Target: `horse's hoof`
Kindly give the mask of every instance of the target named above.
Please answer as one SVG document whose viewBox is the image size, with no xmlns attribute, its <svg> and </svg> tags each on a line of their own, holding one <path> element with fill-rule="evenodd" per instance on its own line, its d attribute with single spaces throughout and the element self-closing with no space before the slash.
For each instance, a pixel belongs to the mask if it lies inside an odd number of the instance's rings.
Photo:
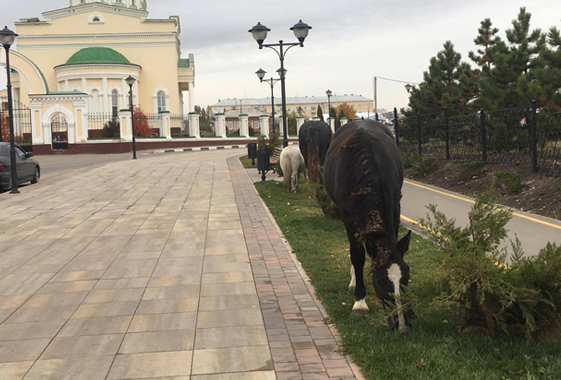
<svg viewBox="0 0 561 380">
<path fill-rule="evenodd" d="M 361 317 L 368 317 L 369 315 L 369 310 L 357 309 L 352 311 L 353 315 Z"/>
<path fill-rule="evenodd" d="M 364 299 L 363 299 L 359 301 L 356 301 L 353 307 L 352 311 L 354 315 L 361 316 L 368 316 L 369 314 L 369 309 Z"/>
</svg>

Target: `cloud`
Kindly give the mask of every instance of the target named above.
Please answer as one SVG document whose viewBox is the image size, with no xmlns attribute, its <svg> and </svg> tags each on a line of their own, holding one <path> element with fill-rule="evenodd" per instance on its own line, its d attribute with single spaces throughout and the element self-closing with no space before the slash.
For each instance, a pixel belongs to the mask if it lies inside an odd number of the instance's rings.
<svg viewBox="0 0 561 380">
<path fill-rule="evenodd" d="M 265 97 L 270 95 L 269 87 L 260 83 L 254 73 L 260 67 L 273 74 L 279 66 L 278 58 L 271 50 L 259 50 L 247 30 L 259 21 L 271 28 L 268 41 L 295 40 L 288 28 L 302 19 L 313 27 L 305 47 L 291 49 L 286 58 L 288 95 L 322 95 L 328 87 L 338 94 L 351 93 L 372 97 L 372 76 L 378 76 L 419 82 L 430 58 L 440 51 L 445 40 L 451 40 L 466 61 L 468 51 L 475 49 L 473 43 L 480 20 L 490 17 L 503 34 L 517 14 L 519 6 L 510 0 L 468 0 L 460 3 L 454 0 L 425 1 L 409 0 L 382 1 L 378 0 L 356 0 L 349 2 L 326 0 L 263 0 L 259 1 L 239 0 L 192 0 L 188 2 L 181 0 L 147 0 L 151 18 L 166 18 L 172 15 L 180 15 L 182 27 L 181 39 L 183 54 L 194 53 L 196 62 L 196 102 L 205 106 L 226 97 Z M 62 7 L 68 3 L 64 0 L 23 0 L 18 2 L 0 0 L 0 22 L 10 25 L 19 18 L 38 16 L 39 12 Z M 532 26 L 547 29 L 554 25 L 560 26 L 561 5 L 558 0 L 534 0 L 527 9 L 534 14 Z M 406 107 L 408 96 L 402 84 L 379 80 L 378 85 L 378 97 L 380 108 Z"/>
</svg>

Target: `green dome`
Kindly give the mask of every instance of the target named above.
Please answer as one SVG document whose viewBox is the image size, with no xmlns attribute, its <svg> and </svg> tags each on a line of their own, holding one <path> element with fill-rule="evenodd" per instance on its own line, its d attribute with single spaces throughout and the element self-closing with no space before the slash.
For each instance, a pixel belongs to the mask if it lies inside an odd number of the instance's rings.
<svg viewBox="0 0 561 380">
<path fill-rule="evenodd" d="M 120 53 L 110 48 L 96 47 L 86 48 L 79 51 L 69 58 L 65 65 L 94 64 L 122 64 L 131 65 L 130 61 L 124 56 Z"/>
</svg>

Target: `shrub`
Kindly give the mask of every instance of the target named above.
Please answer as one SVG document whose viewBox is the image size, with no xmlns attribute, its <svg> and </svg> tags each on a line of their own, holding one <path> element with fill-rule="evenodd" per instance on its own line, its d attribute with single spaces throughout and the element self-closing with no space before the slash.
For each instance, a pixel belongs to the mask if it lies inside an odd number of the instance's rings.
<svg viewBox="0 0 561 380">
<path fill-rule="evenodd" d="M 151 137 L 151 129 L 146 116 L 140 107 L 135 107 L 133 116 L 134 118 L 134 125 L 136 137 Z"/>
<path fill-rule="evenodd" d="M 324 187 L 320 185 L 316 190 L 315 194 L 316 200 L 318 204 L 322 210 L 325 216 L 334 219 L 339 219 L 341 218 L 339 209 L 333 202 L 328 195 Z"/>
<path fill-rule="evenodd" d="M 410 154 L 402 154 L 402 159 L 403 165 L 405 169 L 409 169 L 413 167 L 413 165 L 421 160 L 421 156 L 416 153 L 412 153 Z"/>
<path fill-rule="evenodd" d="M 258 140 L 258 150 L 262 150 L 263 148 L 268 149 L 269 149 L 271 155 L 272 155 L 275 148 L 281 145 L 280 137 L 279 134 L 271 134 L 270 137 L 263 136 L 259 136 L 257 142 Z"/>
<path fill-rule="evenodd" d="M 458 303 L 458 309 L 462 316 L 464 331 L 475 331 L 491 333 L 525 334 L 528 338 L 537 333 L 551 331 L 551 327 L 561 327 L 561 247 L 549 244 L 536 257 L 525 257 L 519 239 L 511 243 L 511 250 L 501 247 L 501 243 L 506 239 L 507 233 L 505 227 L 512 216 L 510 211 L 498 209 L 492 204 L 492 193 L 488 192 L 479 198 L 469 214 L 469 226 L 457 228 L 455 220 L 449 219 L 433 205 L 429 206 L 431 214 L 427 221 L 421 221 L 429 230 L 433 239 L 445 254 L 440 278 L 435 274 L 435 280 L 441 283 L 444 277 L 443 296 L 438 300 Z M 508 257 L 512 263 L 507 263 Z"/>
<path fill-rule="evenodd" d="M 120 124 L 117 118 L 114 118 L 110 121 L 109 121 L 104 125 L 103 130 L 103 137 L 110 138 L 120 138 Z"/>
<path fill-rule="evenodd" d="M 502 171 L 498 171 L 494 173 L 494 177 L 495 185 L 501 189 L 504 192 L 508 194 L 514 194 L 519 192 L 523 187 L 523 182 L 522 177 L 518 174 Z"/>
<path fill-rule="evenodd" d="M 434 158 L 423 158 L 421 157 L 419 161 L 415 164 L 411 168 L 415 175 L 420 177 L 424 177 L 432 173 L 436 172 L 439 168 Z"/>
<path fill-rule="evenodd" d="M 477 171 L 485 166 L 485 163 L 480 161 L 475 161 L 477 162 L 473 162 L 465 163 L 460 165 L 457 177 L 459 181 L 466 181 L 472 178 Z"/>
</svg>

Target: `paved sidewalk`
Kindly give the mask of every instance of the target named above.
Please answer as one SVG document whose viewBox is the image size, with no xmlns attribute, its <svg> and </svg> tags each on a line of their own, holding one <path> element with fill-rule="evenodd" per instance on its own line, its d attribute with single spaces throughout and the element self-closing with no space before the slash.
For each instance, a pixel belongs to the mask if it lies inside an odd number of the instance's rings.
<svg viewBox="0 0 561 380">
<path fill-rule="evenodd" d="M 306 284 L 267 211 L 256 194 L 247 174 L 235 157 L 236 150 L 158 156 L 148 159 L 107 164 L 51 185 L 24 188 L 20 196 L 3 195 L 0 229 L 0 380 L 54 379 L 58 380 L 137 379 L 184 380 L 355 379 L 345 359 L 337 350 L 336 342 Z"/>
</svg>

